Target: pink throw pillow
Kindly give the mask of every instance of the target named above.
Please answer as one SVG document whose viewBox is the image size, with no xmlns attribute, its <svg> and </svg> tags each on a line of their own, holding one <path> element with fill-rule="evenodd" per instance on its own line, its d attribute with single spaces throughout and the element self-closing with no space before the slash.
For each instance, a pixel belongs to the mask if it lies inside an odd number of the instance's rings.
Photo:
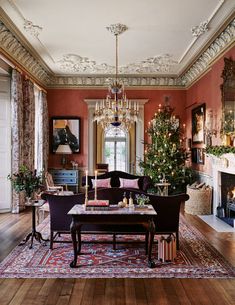
<svg viewBox="0 0 235 305">
<path fill-rule="evenodd" d="M 100 187 L 107 188 L 111 188 L 110 182 L 111 178 L 106 178 L 108 179 L 98 179 L 96 180 L 97 182 L 96 184 L 97 188 L 102 188 Z M 94 188 L 95 186 L 95 179 L 91 179 L 92 181 L 92 187 Z"/>
<path fill-rule="evenodd" d="M 120 188 L 132 188 L 139 189 L 138 182 L 139 179 L 129 179 L 119 178 L 120 180 Z"/>
</svg>

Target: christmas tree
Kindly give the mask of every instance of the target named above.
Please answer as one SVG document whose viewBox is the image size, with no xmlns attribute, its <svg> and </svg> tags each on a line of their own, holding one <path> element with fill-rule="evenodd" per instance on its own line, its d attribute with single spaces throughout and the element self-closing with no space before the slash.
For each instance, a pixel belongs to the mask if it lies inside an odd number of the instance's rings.
<svg viewBox="0 0 235 305">
<path fill-rule="evenodd" d="M 167 99 L 164 106 L 159 105 L 157 111 L 152 119 L 149 123 L 147 131 L 149 138 L 148 143 L 145 143 L 145 152 L 144 161 L 140 161 L 140 166 L 143 170 L 144 174 L 149 176 L 152 178 L 154 187 L 158 183 L 166 182 L 170 183 L 169 190 L 169 194 L 185 192 L 187 184 L 191 182 L 192 178 L 192 172 L 190 168 L 186 167 L 186 161 L 189 157 L 189 154 L 184 146 L 185 144 L 184 133 L 185 125 L 181 128 L 179 119 L 178 119 L 172 114 L 174 109 L 170 107 Z M 154 193 L 158 191 L 153 188 Z"/>
</svg>

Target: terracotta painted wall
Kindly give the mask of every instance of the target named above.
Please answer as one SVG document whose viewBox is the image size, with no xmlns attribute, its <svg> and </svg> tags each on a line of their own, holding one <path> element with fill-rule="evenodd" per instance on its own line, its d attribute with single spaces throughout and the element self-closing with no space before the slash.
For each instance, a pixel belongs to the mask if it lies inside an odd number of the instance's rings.
<svg viewBox="0 0 235 305">
<path fill-rule="evenodd" d="M 191 114 L 192 109 L 203 103 L 206 103 L 206 109 L 212 109 L 217 118 L 217 125 L 220 129 L 222 110 L 222 106 L 220 85 L 222 84 L 223 80 L 221 77 L 222 71 L 224 67 L 224 57 L 232 57 L 235 61 L 235 46 L 234 46 L 219 59 L 203 77 L 187 90 L 186 95 L 186 108 L 187 126 L 190 126 L 187 130 L 187 137 L 190 138 L 192 137 L 191 131 Z M 195 169 L 211 174 L 211 167 L 210 158 L 205 158 L 205 165 L 194 165 Z M 212 145 L 220 145 L 221 141 L 219 133 L 218 133 L 217 137 L 213 137 L 212 141 Z M 196 147 L 205 147 L 201 143 L 193 146 Z"/>
<path fill-rule="evenodd" d="M 81 130 L 82 134 L 81 139 L 81 153 L 67 156 L 69 160 L 76 160 L 79 164 L 80 167 L 87 166 L 88 156 L 87 149 L 88 141 L 87 120 L 88 112 L 87 105 L 84 101 L 84 99 L 95 99 L 93 98 L 101 99 L 105 97 L 107 93 L 107 90 L 93 90 L 71 89 L 50 89 L 47 96 L 48 100 L 49 117 L 56 116 L 77 116 L 81 117 Z M 185 111 L 186 94 L 185 90 L 127 90 L 126 92 L 129 99 L 139 98 L 140 99 L 149 99 L 148 103 L 145 104 L 145 129 L 147 126 L 148 122 L 156 111 L 159 104 L 164 102 L 164 96 L 170 96 L 171 105 L 175 108 L 175 114 L 180 116 L 184 121 L 186 120 Z M 50 153 L 49 160 L 49 167 L 60 167 L 60 162 L 61 156 Z"/>
<path fill-rule="evenodd" d="M 212 108 L 217 115 L 218 124 L 220 124 L 221 112 L 221 95 L 220 86 L 222 82 L 221 74 L 224 66 L 223 57 L 231 57 L 235 60 L 235 46 L 222 56 L 203 77 L 187 90 L 126 90 L 129 99 L 148 99 L 149 101 L 145 105 L 145 130 L 147 125 L 156 111 L 160 103 L 163 104 L 165 96 L 170 96 L 171 106 L 175 108 L 175 114 L 181 117 L 181 123 L 186 123 L 186 134 L 187 138 L 191 138 L 191 113 L 192 109 L 203 103 L 206 103 L 206 108 Z M 101 99 L 105 97 L 108 91 L 106 90 L 66 89 L 48 89 L 48 98 L 49 116 L 58 116 L 60 115 L 77 116 L 81 117 L 81 128 L 82 132 L 81 141 L 81 153 L 69 156 L 68 159 L 77 161 L 81 167 L 86 167 L 88 158 L 87 147 L 87 138 L 88 134 L 87 129 L 87 120 L 88 112 L 87 105 L 84 101 L 84 99 Z M 60 161 L 61 157 L 58 155 L 50 154 L 49 161 L 49 167 L 60 167 Z M 195 165 L 196 169 L 210 173 L 210 167 L 209 160 L 206 159 L 205 165 Z M 221 142 L 219 137 L 213 139 L 213 145 L 219 144 Z M 202 147 L 202 145 L 195 145 L 195 147 Z"/>
</svg>

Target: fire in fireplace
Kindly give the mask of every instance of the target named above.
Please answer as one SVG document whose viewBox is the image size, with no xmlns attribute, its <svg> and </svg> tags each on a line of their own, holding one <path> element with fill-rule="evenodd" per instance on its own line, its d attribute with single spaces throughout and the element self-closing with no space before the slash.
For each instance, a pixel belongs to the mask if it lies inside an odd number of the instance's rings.
<svg viewBox="0 0 235 305">
<path fill-rule="evenodd" d="M 220 208 L 217 216 L 223 220 L 230 225 L 234 227 L 235 219 L 235 175 L 221 172 L 221 206 Z"/>
</svg>

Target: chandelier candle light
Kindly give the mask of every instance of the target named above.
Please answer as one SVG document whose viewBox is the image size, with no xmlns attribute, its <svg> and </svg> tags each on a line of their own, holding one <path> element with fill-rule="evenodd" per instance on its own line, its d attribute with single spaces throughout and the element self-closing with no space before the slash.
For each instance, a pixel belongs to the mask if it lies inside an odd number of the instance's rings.
<svg viewBox="0 0 235 305">
<path fill-rule="evenodd" d="M 120 24 L 113 24 L 109 26 L 106 29 L 116 36 L 116 58 L 115 79 L 111 81 L 106 99 L 96 103 L 94 118 L 94 120 L 104 128 L 108 127 L 110 124 L 116 127 L 120 126 L 127 130 L 130 128 L 133 123 L 137 121 L 139 110 L 139 104 L 128 100 L 124 91 L 124 84 L 122 80 L 118 78 L 118 36 L 124 32 L 128 29 L 126 25 Z"/>
</svg>

